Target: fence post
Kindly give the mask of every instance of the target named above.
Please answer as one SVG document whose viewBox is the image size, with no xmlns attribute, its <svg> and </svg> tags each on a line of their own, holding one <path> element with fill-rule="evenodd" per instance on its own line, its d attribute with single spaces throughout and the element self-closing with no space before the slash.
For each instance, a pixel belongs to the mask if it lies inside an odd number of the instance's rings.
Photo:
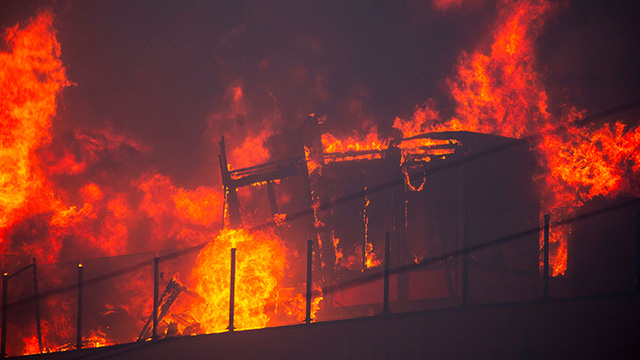
<svg viewBox="0 0 640 360">
<path fill-rule="evenodd" d="M 550 215 L 546 214 L 544 217 L 544 226 L 543 249 L 543 299 L 548 301 L 549 295 L 549 231 Z"/>
<path fill-rule="evenodd" d="M 35 256 L 33 259 L 33 277 L 34 289 L 35 305 L 36 327 L 39 346 L 40 353 L 44 352 L 43 351 L 43 344 L 41 326 L 40 311 L 39 292 L 37 276 L 37 264 Z"/>
<path fill-rule="evenodd" d="M 230 332 L 234 331 L 234 311 L 235 289 L 235 274 L 236 252 L 236 248 L 231 248 L 231 257 L 230 280 L 230 293 L 229 316 L 229 324 L 228 329 Z"/>
<path fill-rule="evenodd" d="M 307 240 L 307 271 L 306 294 L 306 312 L 305 323 L 308 324 L 312 321 L 311 316 L 312 288 L 312 263 L 313 257 L 312 240 Z"/>
<path fill-rule="evenodd" d="M 82 295 L 83 289 L 83 266 L 82 263 L 78 264 L 78 289 L 77 312 L 77 324 L 76 349 L 80 350 L 82 347 L 82 303 L 83 293 Z"/>
<path fill-rule="evenodd" d="M 636 214 L 636 291 L 640 293 L 640 212 L 639 210 Z"/>
<path fill-rule="evenodd" d="M 462 307 L 467 306 L 468 302 L 468 277 L 470 257 L 469 252 L 469 226 L 467 222 L 464 225 L 462 243 L 463 249 L 462 266 L 461 283 L 461 287 Z"/>
<path fill-rule="evenodd" d="M 385 246 L 384 269 L 384 273 L 383 296 L 383 314 L 385 315 L 390 313 L 389 308 L 389 286 L 390 264 L 390 233 L 388 230 L 385 234 Z"/>
<path fill-rule="evenodd" d="M 3 289 L 2 294 L 2 336 L 0 353 L 0 357 L 4 358 L 7 354 L 6 353 L 6 348 L 7 326 L 7 297 L 8 291 L 7 287 L 8 283 L 8 273 L 4 272 L 2 276 Z"/>
<path fill-rule="evenodd" d="M 159 295 L 159 258 L 154 256 L 154 296 L 153 300 L 152 323 L 152 340 L 156 340 L 158 336 L 157 334 L 158 322 L 158 317 Z"/>
</svg>

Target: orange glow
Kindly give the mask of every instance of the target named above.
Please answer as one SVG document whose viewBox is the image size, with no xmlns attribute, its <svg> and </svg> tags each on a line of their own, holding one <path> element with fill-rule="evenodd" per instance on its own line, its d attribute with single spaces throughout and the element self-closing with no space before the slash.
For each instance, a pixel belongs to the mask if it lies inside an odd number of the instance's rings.
<svg viewBox="0 0 640 360">
<path fill-rule="evenodd" d="M 365 249 L 366 259 L 366 268 L 370 268 L 379 266 L 381 263 L 381 261 L 377 259 L 376 255 L 373 251 L 373 246 L 374 245 L 367 241 Z"/>
<path fill-rule="evenodd" d="M 38 340 L 37 336 L 33 335 L 35 336 L 24 338 L 23 341 L 25 345 L 23 352 L 23 355 L 35 354 L 40 353 L 40 349 Z"/>
<path fill-rule="evenodd" d="M 232 83 L 227 89 L 225 99 L 227 104 L 224 110 L 211 115 L 209 120 L 213 127 L 218 127 L 222 124 L 227 124 L 231 123 L 238 124 L 237 126 L 225 126 L 218 131 L 230 136 L 228 137 L 227 152 L 229 170 L 244 168 L 263 163 L 270 159 L 270 153 L 266 145 L 268 140 L 275 133 L 274 129 L 274 125 L 279 119 L 279 115 L 276 111 L 272 118 L 263 118 L 258 131 L 254 131 L 251 127 L 244 126 L 250 107 L 245 98 L 242 82 L 238 80 Z"/>
<path fill-rule="evenodd" d="M 332 230 L 332 240 L 334 249 L 335 257 L 335 261 L 334 265 L 338 265 L 340 263 L 344 256 L 342 250 L 339 246 L 340 239 L 339 238 L 335 236 L 334 232 Z"/>
<path fill-rule="evenodd" d="M 161 174 L 147 174 L 136 180 L 136 185 L 143 195 L 139 208 L 147 216 L 152 219 L 154 225 L 150 233 L 155 241 L 159 243 L 168 237 L 175 237 L 189 244 L 196 244 L 208 241 L 214 234 L 221 221 L 222 197 L 220 190 L 202 186 L 194 190 L 189 190 L 175 186 L 170 178 Z"/>
<path fill-rule="evenodd" d="M 91 330 L 89 337 L 82 337 L 83 347 L 89 348 L 95 348 L 107 346 L 115 344 L 107 339 L 105 334 Z"/>
<path fill-rule="evenodd" d="M 80 191 L 84 201 L 90 203 L 94 203 L 102 199 L 103 195 L 103 194 L 99 186 L 93 183 L 92 183 L 85 185 Z"/>
<path fill-rule="evenodd" d="M 307 165 L 308 173 L 310 174 L 315 172 L 316 170 L 321 169 L 321 165 L 319 161 L 316 158 L 318 157 L 311 156 L 311 152 L 307 146 L 304 146 L 305 156 L 306 162 L 307 160 Z"/>
<path fill-rule="evenodd" d="M 281 314 L 287 317 L 294 319 L 298 322 L 302 322 L 305 320 L 306 304 L 306 296 L 299 292 L 296 294 L 294 288 L 280 288 L 278 291 L 278 299 L 277 303 L 276 314 Z M 311 318 L 315 319 L 316 315 L 320 308 L 320 303 L 323 299 L 322 295 L 313 298 L 311 302 Z M 314 293 L 320 293 L 322 290 L 314 285 L 312 289 Z"/>
<path fill-rule="evenodd" d="M 434 8 L 435 8 L 442 11 L 446 11 L 446 10 L 459 8 L 465 0 L 433 0 L 433 4 Z M 471 0 L 466 0 L 467 2 Z M 480 0 L 476 0 L 474 1 L 478 1 Z"/>
<path fill-rule="evenodd" d="M 434 109 L 435 105 L 435 101 L 431 99 L 426 102 L 422 108 L 418 107 L 415 111 L 411 120 L 406 121 L 396 117 L 394 121 L 393 127 L 401 131 L 404 138 L 407 138 L 426 133 L 426 132 L 433 131 L 433 128 L 440 119 L 438 111 Z"/>
<path fill-rule="evenodd" d="M 240 169 L 263 163 L 268 161 L 270 157 L 270 153 L 266 147 L 266 142 L 273 134 L 271 127 L 268 123 L 265 123 L 262 131 L 256 134 L 248 134 L 244 139 L 241 145 L 233 149 L 229 155 L 229 164 L 234 167 L 231 169 Z"/>
<path fill-rule="evenodd" d="M 178 216 L 181 220 L 190 222 L 197 225 L 210 226 L 219 221 L 220 215 L 220 210 L 222 206 L 220 194 L 212 189 L 207 187 L 201 186 L 194 190 L 190 190 L 181 188 L 176 188 L 173 198 Z"/>
</svg>

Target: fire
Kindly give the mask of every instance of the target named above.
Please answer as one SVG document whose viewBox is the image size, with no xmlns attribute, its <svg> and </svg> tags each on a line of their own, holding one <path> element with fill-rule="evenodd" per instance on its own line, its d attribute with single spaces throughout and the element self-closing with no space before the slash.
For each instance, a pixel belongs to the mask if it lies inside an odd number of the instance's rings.
<svg viewBox="0 0 640 360">
<path fill-rule="evenodd" d="M 521 2 L 505 1 L 502 5 L 489 56 L 477 51 L 471 54 L 462 53 L 456 68 L 457 75 L 448 81 L 451 92 L 457 103 L 456 116 L 445 124 L 453 129 L 461 129 L 517 137 L 565 123 L 583 116 L 583 112 L 570 107 L 567 112 L 559 117 L 551 115 L 547 110 L 547 94 L 540 75 L 535 68 L 535 41 L 548 17 L 555 11 L 556 5 L 548 1 L 533 0 Z M 542 164 L 547 167 L 539 180 L 543 200 L 542 211 L 552 215 L 556 219 L 564 219 L 585 201 L 599 195 L 616 195 L 625 190 L 633 192 L 638 190 L 621 187 L 622 179 L 632 174 L 632 169 L 637 169 L 638 130 L 624 134 L 624 125 L 617 123 L 612 126 L 599 129 L 590 127 L 580 128 L 570 127 L 564 137 L 549 131 L 536 146 Z M 566 240 L 569 228 L 554 228 L 555 233 L 551 240 L 555 250 L 551 256 L 555 275 L 563 274 L 566 269 Z"/>
<path fill-rule="evenodd" d="M 83 337 L 82 339 L 84 347 L 91 348 L 103 347 L 105 346 L 114 345 L 114 343 L 106 339 L 106 335 L 92 330 L 89 337 Z"/>
<path fill-rule="evenodd" d="M 241 145 L 233 150 L 230 155 L 230 164 L 233 164 L 234 168 L 244 168 L 266 162 L 270 159 L 270 154 L 265 145 L 268 139 L 274 134 L 269 122 L 265 121 L 262 131 L 256 134 L 251 133 L 245 137 Z"/>
<path fill-rule="evenodd" d="M 196 264 L 191 276 L 195 291 L 205 298 L 205 302 L 197 305 L 193 311 L 193 316 L 201 322 L 202 327 L 207 333 L 224 331 L 228 327 L 230 283 L 230 249 L 237 248 L 236 262 L 235 313 L 235 329 L 249 329 L 265 327 L 270 318 L 266 310 L 267 304 L 274 303 L 286 266 L 286 248 L 280 239 L 273 235 L 261 232 L 250 232 L 242 230 L 225 230 L 202 250 L 198 256 Z"/>
<path fill-rule="evenodd" d="M 56 117 L 58 96 L 65 87 L 70 86 L 53 26 L 54 16 L 45 10 L 23 26 L 17 25 L 5 31 L 0 61 L 0 249 L 3 254 L 35 255 L 40 263 L 54 263 L 66 258 L 74 248 L 74 255 L 104 256 L 203 243 L 215 238 L 201 252 L 190 278 L 195 290 L 205 301 L 192 300 L 190 312 L 206 332 L 224 331 L 228 325 L 230 249 L 237 248 L 235 327 L 241 329 L 266 327 L 277 313 L 302 321 L 305 300 L 298 288 L 283 285 L 287 265 L 287 249 L 278 237 L 270 233 L 227 230 L 217 235 L 222 222 L 223 193 L 211 187 L 183 188 L 168 176 L 145 168 L 132 179 L 113 181 L 108 174 L 92 175 L 90 169 L 126 149 L 140 154 L 153 150 L 146 144 L 109 126 L 91 129 L 80 128 L 70 135 L 75 147 L 57 145 L 52 123 Z M 573 108 L 559 116 L 550 113 L 543 78 L 536 65 L 536 39 L 558 6 L 547 0 L 502 1 L 498 5 L 499 11 L 491 42 L 480 51 L 462 52 L 446 84 L 456 105 L 453 117 L 444 120 L 432 98 L 416 108 L 410 120 L 396 118 L 393 125 L 405 139 L 427 132 L 465 130 L 517 137 L 549 130 L 583 116 L 585 111 Z M 596 197 L 640 193 L 637 183 L 640 166 L 640 130 L 619 122 L 598 127 L 568 127 L 563 133 L 547 131 L 535 146 L 542 168 L 538 175 L 543 211 L 558 220 L 571 215 L 577 207 Z M 227 88 L 228 111 L 211 115 L 211 123 L 236 124 L 232 138 L 243 139 L 229 148 L 230 164 L 241 169 L 270 160 L 269 145 L 281 116 L 279 112 L 261 119 L 259 131 L 243 126 L 251 108 L 245 99 L 242 83 L 238 79 Z M 356 132 L 343 138 L 324 133 L 321 138 L 324 154 L 347 154 L 344 159 L 377 159 L 393 141 L 380 136 L 376 126 L 369 126 L 365 135 Z M 65 348 L 50 339 L 71 337 L 73 305 L 62 298 L 46 300 L 63 314 L 43 322 L 45 343 L 55 349 Z M 424 161 L 452 153 L 450 141 L 418 138 L 398 143 L 405 160 L 414 158 Z M 337 264 L 357 268 L 379 266 L 372 244 L 366 239 L 352 251 L 358 256 L 344 256 L 338 237 L 332 239 Z M 569 227 L 555 228 L 551 232 L 553 275 L 565 273 Z M 114 343 L 104 334 L 92 329 L 85 341 L 87 346 L 104 346 Z M 28 336 L 21 335 L 25 355 L 40 352 L 31 328 Z M 434 0 L 435 9 L 446 10 L 462 6 L 463 0 Z M 323 165 L 306 150 L 310 173 Z M 319 200 L 315 195 L 313 207 L 316 228 L 324 226 L 318 216 Z M 314 297 L 311 317 L 318 311 L 322 296 Z M 425 184 L 411 184 L 406 173 L 409 189 L 420 192 Z M 273 221 L 281 225 L 287 217 L 277 213 Z M 129 240 L 142 232 L 147 236 L 142 242 Z M 122 287 L 141 287 L 142 281 L 134 281 Z M 363 219 L 366 234 L 368 223 L 365 205 Z"/>
<path fill-rule="evenodd" d="M 370 268 L 380 266 L 381 262 L 373 251 L 373 244 L 369 242 L 367 242 L 365 248 L 366 264 L 365 262 L 366 268 Z"/>
<path fill-rule="evenodd" d="M 291 287 L 281 288 L 278 291 L 277 307 L 275 312 L 294 319 L 299 322 L 303 322 L 305 319 L 305 314 L 306 300 L 305 296 L 299 292 L 296 293 L 295 288 Z M 315 319 L 316 315 L 320 308 L 320 303 L 324 298 L 320 295 L 312 299 L 311 304 L 311 318 Z M 321 292 L 320 288 L 314 285 L 312 288 L 315 293 Z"/>
<path fill-rule="evenodd" d="M 16 26 L 7 30 L 4 36 L 9 52 L 0 52 L 0 116 L 1 120 L 0 143 L 0 164 L 2 171 L 0 178 L 0 228 L 2 232 L 0 241 L 2 252 L 6 251 L 7 245 L 6 230 L 21 219 L 23 214 L 52 209 L 60 209 L 61 205 L 54 195 L 50 184 L 44 177 L 36 150 L 51 141 L 49 132 L 52 119 L 56 111 L 56 99 L 61 90 L 70 84 L 66 78 L 64 66 L 59 59 L 60 49 L 52 28 L 53 16 L 47 12 L 42 12 L 31 23 L 23 28 Z"/>
<path fill-rule="evenodd" d="M 176 186 L 169 177 L 152 171 L 132 181 L 119 179 L 96 169 L 107 159 L 112 162 L 151 151 L 150 147 L 108 125 L 94 129 L 78 128 L 63 141 L 53 131 L 53 121 L 63 120 L 56 117 L 58 97 L 63 89 L 70 85 L 60 58 L 61 49 L 55 35 L 53 13 L 43 10 L 28 23 L 18 25 L 5 31 L 3 49 L 0 54 L 0 155 L 0 252 L 9 255 L 27 255 L 36 257 L 39 264 L 57 263 L 62 259 L 107 256 L 201 243 L 211 238 L 219 229 L 221 222 L 222 195 L 219 190 L 204 186 L 192 190 Z M 65 349 L 63 344 L 72 336 L 74 326 L 69 317 L 74 306 L 66 296 L 43 299 L 43 307 L 63 309 L 42 320 L 44 341 L 48 349 Z M 126 308 L 136 317 L 144 306 L 142 296 L 149 298 L 140 288 L 141 281 L 135 283 L 135 292 L 125 288 L 133 283 L 120 286 L 128 295 Z M 33 329 L 21 323 L 15 337 L 26 339 L 23 354 L 34 353 Z M 88 340 L 90 345 L 101 346 L 112 344 L 111 340 L 94 332 Z M 145 241 L 131 241 L 130 235 L 141 229 L 139 224 L 147 221 L 150 227 L 144 231 Z M 54 286 L 66 286 L 60 279 L 54 279 Z"/>
<path fill-rule="evenodd" d="M 380 139 L 377 131 L 377 127 L 373 127 L 362 139 L 357 133 L 341 140 L 328 133 L 322 134 L 322 141 L 324 150 L 326 153 L 330 153 L 354 151 L 379 150 L 383 150 L 388 145 L 388 141 L 382 140 Z"/>
<path fill-rule="evenodd" d="M 404 138 L 430 132 L 465 130 L 518 138 L 536 132 L 544 132 L 544 136 L 535 146 L 543 168 L 538 178 L 542 200 L 542 211 L 557 219 L 565 218 L 586 201 L 596 196 L 615 196 L 623 193 L 638 194 L 639 190 L 635 186 L 640 157 L 637 150 L 640 144 L 639 129 L 628 130 L 621 122 L 600 128 L 588 127 L 582 128 L 570 127 L 565 134 L 559 135 L 546 130 L 585 116 L 583 111 L 570 107 L 563 115 L 555 116 L 548 112 L 548 101 L 542 78 L 536 67 L 535 43 L 547 20 L 557 9 L 558 5 L 546 0 L 512 1 L 501 1 L 492 41 L 487 51 L 462 52 L 455 67 L 455 74 L 446 81 L 456 105 L 455 115 L 444 122 L 436 108 L 435 100 L 430 99 L 416 109 L 410 120 L 395 118 L 393 127 L 401 131 Z M 341 140 L 324 133 L 322 140 L 325 152 L 356 151 L 385 148 L 389 142 L 378 137 L 376 128 L 364 137 L 352 136 Z M 563 274 L 566 269 L 566 239 L 570 232 L 570 226 L 554 227 L 551 238 L 554 275 Z M 450 153 L 451 149 L 435 149 L 425 152 L 423 148 L 442 144 L 419 138 L 424 144 L 400 143 L 404 161 L 419 156 L 421 161 L 430 161 L 432 156 L 441 156 Z M 433 0 L 434 7 L 443 11 L 461 6 L 462 0 L 447 1 Z"/>
<path fill-rule="evenodd" d="M 222 197 L 220 191 L 209 187 L 201 186 L 194 190 L 190 190 L 175 186 L 170 178 L 164 175 L 156 173 L 151 173 L 143 176 L 135 182 L 138 188 L 144 195 L 140 204 L 140 210 L 152 220 L 154 224 L 152 231 L 153 239 L 159 239 L 170 237 L 177 238 L 189 244 L 197 244 L 205 242 L 213 235 L 221 221 Z"/>
<path fill-rule="evenodd" d="M 23 351 L 23 355 L 36 354 L 40 352 L 40 349 L 38 340 L 37 336 L 34 335 L 34 336 L 22 339 L 25 345 Z"/>
<path fill-rule="evenodd" d="M 326 154 L 337 153 L 360 152 L 365 151 L 372 151 L 371 153 L 363 155 L 354 155 L 349 157 L 349 159 L 353 158 L 362 159 L 372 159 L 381 157 L 381 153 L 376 153 L 376 151 L 382 151 L 388 147 L 389 141 L 381 139 L 379 138 L 377 126 L 371 126 L 370 130 L 366 135 L 362 136 L 356 132 L 345 138 L 339 139 L 332 135 L 327 133 L 321 134 L 321 140 L 323 148 L 323 152 Z M 325 161 L 332 161 L 332 158 L 325 158 Z"/>
<path fill-rule="evenodd" d="M 424 105 L 424 107 L 418 107 L 415 111 L 411 120 L 406 121 L 400 118 L 394 119 L 393 127 L 401 131 L 404 138 L 407 138 L 426 133 L 426 132 L 433 131 L 433 126 L 439 121 L 440 117 L 439 112 L 433 108 L 435 108 L 435 102 L 433 99 L 429 99 Z"/>
</svg>

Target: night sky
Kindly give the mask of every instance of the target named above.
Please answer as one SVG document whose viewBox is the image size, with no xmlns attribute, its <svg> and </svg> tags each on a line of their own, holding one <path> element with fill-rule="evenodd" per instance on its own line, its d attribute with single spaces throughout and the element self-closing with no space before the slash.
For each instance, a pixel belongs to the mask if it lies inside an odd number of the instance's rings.
<svg viewBox="0 0 640 360">
<path fill-rule="evenodd" d="M 114 132 L 126 134 L 152 149 L 127 157 L 126 165 L 112 165 L 127 178 L 135 177 L 143 168 L 152 168 L 173 178 L 179 186 L 219 185 L 217 140 L 225 134 L 232 147 L 246 134 L 254 133 L 270 122 L 276 133 L 267 143 L 274 158 L 287 156 L 297 144 L 297 130 L 309 113 L 326 116 L 325 130 L 339 135 L 361 129 L 367 118 L 378 125 L 382 134 L 388 133 L 395 117 L 409 118 L 416 107 L 432 97 L 445 119 L 453 113 L 454 105 L 445 85 L 462 51 L 471 52 L 489 44 L 498 6 L 495 1 L 475 0 L 446 11 L 436 10 L 429 1 L 165 1 L 0 1 L 0 24 L 3 29 L 26 21 L 43 7 L 53 10 L 67 76 L 75 85 L 64 89 L 54 124 L 54 143 L 65 144 L 75 129 L 111 128 Z M 593 113 L 640 98 L 640 37 L 637 22 L 640 6 L 635 2 L 568 1 L 547 22 L 538 41 L 537 67 L 543 76 L 553 114 L 568 103 Z M 233 121 L 222 120 L 229 106 L 228 88 L 239 83 L 244 89 L 247 115 Z"/>
</svg>

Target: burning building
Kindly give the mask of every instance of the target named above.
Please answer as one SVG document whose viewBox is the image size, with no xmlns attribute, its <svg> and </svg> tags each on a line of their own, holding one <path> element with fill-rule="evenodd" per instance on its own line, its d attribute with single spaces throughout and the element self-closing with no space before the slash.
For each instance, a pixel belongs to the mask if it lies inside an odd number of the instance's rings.
<svg viewBox="0 0 640 360">
<path fill-rule="evenodd" d="M 0 56 L 0 166 L 0 249 L 4 281 L 3 352 L 14 355 L 145 341 L 152 338 L 222 332 L 364 316 L 470 306 L 629 290 L 635 283 L 634 213 L 637 209 L 640 132 L 638 102 L 635 20 L 625 4 L 578 4 L 541 0 L 399 2 L 392 4 L 323 4 L 292 2 L 275 8 L 242 2 L 173 4 L 167 1 L 152 10 L 138 1 L 108 4 L 44 1 L 5 7 L 0 22 L 4 30 Z M 310 270 L 305 274 L 308 240 L 312 240 Z M 543 215 L 550 215 L 550 236 L 544 236 Z M 230 266 L 231 248 L 236 250 L 235 267 Z M 602 33 L 625 42 L 602 40 Z M 234 268 L 236 288 L 228 286 Z"/>
</svg>

